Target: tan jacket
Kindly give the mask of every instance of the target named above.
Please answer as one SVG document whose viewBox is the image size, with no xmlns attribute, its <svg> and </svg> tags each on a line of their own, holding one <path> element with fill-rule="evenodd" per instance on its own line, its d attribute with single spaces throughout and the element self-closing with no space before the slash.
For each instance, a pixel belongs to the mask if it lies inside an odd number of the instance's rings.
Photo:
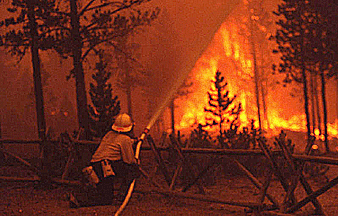
<svg viewBox="0 0 338 216">
<path fill-rule="evenodd" d="M 102 160 L 107 159 L 113 161 L 122 160 L 128 164 L 137 163 L 134 155 L 133 146 L 134 141 L 129 136 L 122 134 L 117 133 L 113 131 L 109 131 L 102 139 L 100 144 L 98 148 L 92 157 L 91 162 L 98 162 Z"/>
</svg>

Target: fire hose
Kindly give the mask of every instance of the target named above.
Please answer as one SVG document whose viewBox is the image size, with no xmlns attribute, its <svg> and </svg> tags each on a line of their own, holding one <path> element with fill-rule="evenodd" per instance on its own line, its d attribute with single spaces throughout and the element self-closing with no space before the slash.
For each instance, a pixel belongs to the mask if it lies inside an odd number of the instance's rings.
<svg viewBox="0 0 338 216">
<path fill-rule="evenodd" d="M 135 184 L 135 180 L 136 182 L 135 178 L 129 187 L 128 192 L 123 202 L 120 207 L 116 212 L 114 215 L 116 216 L 120 215 L 120 214 L 124 209 L 128 203 L 131 197 L 131 195 L 133 191 Z M 143 142 L 143 141 L 147 135 L 149 131 L 149 128 L 145 128 L 141 135 L 137 144 L 135 154 L 135 158 L 137 159 L 138 163 L 140 163 L 139 160 L 140 149 Z"/>
<path fill-rule="evenodd" d="M 149 132 L 151 127 L 153 126 L 160 115 L 165 108 L 172 99 L 174 95 L 185 80 L 188 75 L 188 73 L 184 73 L 179 77 L 178 82 L 175 83 L 172 87 L 170 92 L 168 93 L 166 98 L 158 108 L 157 111 L 152 117 L 142 133 L 137 144 L 135 152 L 135 157 L 140 164 L 139 157 L 141 146 L 143 142 L 143 141 Z M 129 188 L 126 196 L 125 199 L 119 208 L 114 215 L 116 216 L 120 215 L 128 203 L 131 197 L 135 184 L 135 179 L 134 179 Z"/>
<path fill-rule="evenodd" d="M 196 62 L 198 56 L 194 56 L 197 58 L 195 59 L 190 59 L 186 62 L 182 64 L 182 68 L 185 68 L 183 72 L 178 74 L 177 78 L 176 76 L 176 81 L 166 96 L 165 100 L 164 100 L 156 110 L 156 112 L 152 117 L 142 133 L 137 144 L 135 153 L 135 157 L 139 164 L 139 157 L 141 146 L 145 137 L 146 137 L 152 127 L 162 112 L 173 98 L 173 97 L 177 91 L 182 85 L 187 77 L 190 71 L 192 71 L 187 68 L 193 69 L 186 64 L 189 62 Z M 116 216 L 120 215 L 128 203 L 134 188 L 135 183 L 135 179 L 131 184 L 125 199 L 120 207 L 114 215 Z M 233 0 L 229 2 L 233 3 L 227 8 L 229 8 L 228 12 L 226 16 L 230 14 L 230 12 L 239 2 L 239 0 Z M 203 46 L 202 50 L 198 50 L 200 51 L 204 50 L 207 47 Z M 219 28 L 219 26 L 217 26 L 215 30 Z"/>
<path fill-rule="evenodd" d="M 140 151 L 143 141 L 149 132 L 151 127 L 152 127 L 162 112 L 166 107 L 168 104 L 172 99 L 174 95 L 185 80 L 188 75 L 189 71 L 187 70 L 188 73 L 181 74 L 181 75 L 176 83 L 172 86 L 171 90 L 167 95 L 166 99 L 160 105 L 156 110 L 156 112 L 152 117 L 142 133 L 136 146 L 135 155 L 136 160 L 137 158 L 138 163 L 140 163 L 139 158 Z M 135 183 L 135 178 L 129 187 L 128 192 L 123 202 L 120 207 L 116 212 L 114 215 L 116 216 L 120 215 L 128 203 L 131 197 L 131 195 L 134 189 Z"/>
</svg>

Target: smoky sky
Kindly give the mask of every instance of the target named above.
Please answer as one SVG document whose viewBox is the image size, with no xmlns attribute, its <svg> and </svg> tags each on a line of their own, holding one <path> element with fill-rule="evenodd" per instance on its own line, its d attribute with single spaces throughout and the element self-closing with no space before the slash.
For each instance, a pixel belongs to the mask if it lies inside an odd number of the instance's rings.
<svg viewBox="0 0 338 216">
<path fill-rule="evenodd" d="M 151 79 L 148 85 L 148 90 L 143 91 L 139 88 L 135 87 L 133 94 L 135 99 L 133 101 L 134 119 L 139 122 L 138 126 L 142 128 L 146 123 L 148 119 L 144 117 L 147 112 L 150 117 L 174 83 L 178 81 L 178 77 L 184 77 L 193 67 L 198 58 L 211 40 L 218 28 L 239 1 L 197 0 L 174 1 L 155 0 L 147 4 L 145 8 L 159 7 L 161 11 L 158 20 L 135 36 L 135 40 L 139 42 L 141 46 L 139 61 L 144 69 L 148 71 Z M 32 89 L 32 73 L 29 53 L 18 65 L 13 57 L 4 55 L 4 51 L 2 51 L 1 65 L 2 71 L 1 80 L 9 91 L 1 91 L 1 106 L 2 110 L 1 117 L 3 137 L 23 136 L 28 137 L 36 132 L 34 102 L 29 93 Z M 74 81 L 65 82 L 65 77 L 71 68 L 69 62 L 60 62 L 55 53 L 42 54 L 41 62 L 49 73 L 49 90 L 44 87 L 45 107 L 52 96 L 46 96 L 46 91 L 50 91 L 59 102 L 52 105 L 57 106 L 65 100 L 63 95 L 68 95 L 68 99 L 75 107 Z M 125 95 L 115 87 L 116 93 L 122 102 L 122 109 L 126 109 L 125 104 Z M 91 82 L 90 72 L 86 71 L 86 83 Z M 2 19 L 9 13 L 4 12 L 0 19 Z M 52 106 L 50 109 L 46 108 L 46 112 L 52 112 Z M 151 110 L 149 113 L 149 103 L 144 101 L 150 101 Z M 50 121 L 47 117 L 47 125 L 51 125 Z M 2 6 L 2 10 L 5 11 L 6 6 Z"/>
<path fill-rule="evenodd" d="M 143 54 L 140 60 L 146 69 L 151 72 L 151 77 L 149 87 L 151 89 L 146 97 L 151 100 L 153 109 L 150 114 L 156 111 L 156 107 L 162 103 L 166 95 L 177 82 L 182 82 L 184 77 L 191 71 L 197 61 L 212 39 L 215 33 L 226 18 L 234 9 L 238 5 L 239 1 L 219 1 L 215 0 L 209 1 L 195 1 L 191 0 L 183 1 L 166 1 L 156 0 L 151 2 L 151 5 L 161 8 L 161 11 L 158 20 L 152 24 L 145 33 L 139 35 L 139 40 L 143 50 Z"/>
</svg>

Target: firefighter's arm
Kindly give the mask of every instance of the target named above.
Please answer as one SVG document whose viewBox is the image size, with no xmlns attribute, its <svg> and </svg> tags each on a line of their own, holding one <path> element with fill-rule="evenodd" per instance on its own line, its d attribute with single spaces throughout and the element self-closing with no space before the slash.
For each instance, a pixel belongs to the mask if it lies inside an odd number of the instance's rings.
<svg viewBox="0 0 338 216">
<path fill-rule="evenodd" d="M 126 163 L 130 164 L 137 163 L 137 161 L 134 155 L 133 144 L 131 140 L 130 143 L 126 143 L 122 145 L 121 146 L 121 152 L 122 160 Z"/>
</svg>

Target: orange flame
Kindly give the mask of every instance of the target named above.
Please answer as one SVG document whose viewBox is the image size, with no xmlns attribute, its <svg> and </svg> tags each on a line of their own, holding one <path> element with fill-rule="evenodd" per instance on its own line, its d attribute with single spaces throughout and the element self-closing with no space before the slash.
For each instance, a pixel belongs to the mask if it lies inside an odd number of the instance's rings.
<svg viewBox="0 0 338 216">
<path fill-rule="evenodd" d="M 178 98 L 175 104 L 179 104 L 178 111 L 180 121 L 175 124 L 176 129 L 181 130 L 193 127 L 200 123 L 205 124 L 206 114 L 204 110 L 208 103 L 208 98 L 207 93 L 212 87 L 212 79 L 214 79 L 216 71 L 220 70 L 228 83 L 228 88 L 231 97 L 237 95 L 236 103 L 242 103 L 243 111 L 240 116 L 240 121 L 242 126 L 248 126 L 251 120 L 255 120 L 255 126 L 258 127 L 257 107 L 255 100 L 253 63 L 251 50 L 245 37 L 239 33 L 238 25 L 227 22 L 221 26 L 208 48 L 196 63 L 190 75 L 194 83 L 192 91 L 194 93 L 189 94 L 187 98 Z M 270 123 L 262 128 L 269 133 L 266 135 L 277 135 L 281 129 L 286 129 L 296 131 L 306 131 L 306 119 L 305 114 L 291 114 L 284 110 L 279 102 L 283 100 L 283 97 L 276 99 L 276 93 L 272 92 L 267 97 L 267 102 L 269 106 L 267 117 Z M 327 125 L 331 136 L 338 136 L 337 123 Z M 279 94 L 287 94 L 283 92 Z"/>
<path fill-rule="evenodd" d="M 222 61 L 230 59 L 238 64 L 240 69 L 237 74 L 233 73 L 225 76 L 231 96 L 237 95 L 237 101 L 241 102 L 243 107 L 245 107 L 247 103 L 247 97 L 251 97 L 251 93 L 246 91 L 242 91 L 240 86 L 236 85 L 236 79 L 238 78 L 250 80 L 252 76 L 252 60 L 248 57 L 248 53 L 241 52 L 244 50 L 249 50 L 246 47 L 241 45 L 240 42 L 233 39 L 239 37 L 237 27 L 234 25 L 226 26 L 223 24 L 209 48 L 197 62 L 192 72 L 192 77 L 194 81 L 193 95 L 192 93 L 187 100 L 178 99 L 178 104 L 185 104 L 179 108 L 181 113 L 183 113 L 181 120 L 176 127 L 178 130 L 190 127 L 194 124 L 200 123 L 205 124 L 205 115 L 204 108 L 208 103 L 207 92 L 212 88 L 213 88 L 211 80 L 215 75 L 216 70 L 220 68 Z M 249 124 L 249 117 L 246 111 L 240 115 L 240 121 L 245 124 Z"/>
</svg>

